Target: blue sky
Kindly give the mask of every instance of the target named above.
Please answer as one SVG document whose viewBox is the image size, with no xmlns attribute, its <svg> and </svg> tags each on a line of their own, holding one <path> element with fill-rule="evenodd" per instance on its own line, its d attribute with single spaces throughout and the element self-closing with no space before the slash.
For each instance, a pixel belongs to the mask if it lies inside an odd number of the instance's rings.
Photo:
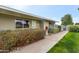
<svg viewBox="0 0 79 59">
<path fill-rule="evenodd" d="M 66 14 L 71 14 L 73 18 L 74 23 L 75 22 L 79 22 L 79 11 L 77 9 L 79 6 L 79 5 L 10 5 L 8 6 L 19 10 L 20 10 L 30 13 L 40 16 L 47 17 L 57 21 L 60 21 L 61 20 L 61 16 L 62 17 Z"/>
</svg>

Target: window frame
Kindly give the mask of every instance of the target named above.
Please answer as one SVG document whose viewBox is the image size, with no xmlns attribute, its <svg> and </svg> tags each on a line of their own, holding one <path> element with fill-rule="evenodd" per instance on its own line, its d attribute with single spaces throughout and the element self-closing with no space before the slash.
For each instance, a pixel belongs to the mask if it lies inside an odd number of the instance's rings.
<svg viewBox="0 0 79 59">
<path fill-rule="evenodd" d="M 30 20 L 19 19 L 15 19 L 15 26 L 17 28 L 29 28 L 29 24 L 30 26 L 29 21 Z M 22 23 L 21 27 L 17 27 L 17 24 L 16 23 L 18 22 Z M 26 22 L 26 24 L 25 24 L 21 22 Z"/>
</svg>

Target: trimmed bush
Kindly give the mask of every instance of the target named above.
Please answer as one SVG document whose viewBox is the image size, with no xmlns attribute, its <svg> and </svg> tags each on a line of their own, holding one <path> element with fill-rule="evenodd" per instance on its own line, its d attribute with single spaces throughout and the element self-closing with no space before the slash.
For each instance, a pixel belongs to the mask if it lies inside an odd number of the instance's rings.
<svg viewBox="0 0 79 59">
<path fill-rule="evenodd" d="M 79 25 L 73 25 L 69 26 L 69 31 L 72 32 L 79 32 Z"/>
<path fill-rule="evenodd" d="M 23 30 L 17 30 L 9 31 L 11 30 L 7 31 L 4 31 L 0 32 L 0 50 L 12 50 L 13 48 L 23 46 L 31 43 L 42 39 L 44 38 L 45 32 L 43 30 L 37 29 L 25 29 Z"/>
<path fill-rule="evenodd" d="M 53 28 L 49 28 L 48 33 L 53 33 Z"/>
<path fill-rule="evenodd" d="M 49 29 L 49 33 L 56 33 L 60 32 L 60 29 L 58 28 L 51 28 L 53 29 Z"/>
<path fill-rule="evenodd" d="M 54 28 L 53 31 L 53 33 L 58 33 L 60 31 L 59 28 Z"/>
</svg>

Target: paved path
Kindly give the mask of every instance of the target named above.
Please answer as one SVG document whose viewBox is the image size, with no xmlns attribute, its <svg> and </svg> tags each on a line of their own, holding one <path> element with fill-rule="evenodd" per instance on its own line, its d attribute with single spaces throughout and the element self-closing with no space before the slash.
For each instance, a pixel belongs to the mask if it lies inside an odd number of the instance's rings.
<svg viewBox="0 0 79 59">
<path fill-rule="evenodd" d="M 68 31 L 65 31 L 58 33 L 50 35 L 51 36 L 46 36 L 45 39 L 38 41 L 29 45 L 23 47 L 19 49 L 12 52 L 10 53 L 45 53 L 46 52 L 58 42 Z"/>
</svg>

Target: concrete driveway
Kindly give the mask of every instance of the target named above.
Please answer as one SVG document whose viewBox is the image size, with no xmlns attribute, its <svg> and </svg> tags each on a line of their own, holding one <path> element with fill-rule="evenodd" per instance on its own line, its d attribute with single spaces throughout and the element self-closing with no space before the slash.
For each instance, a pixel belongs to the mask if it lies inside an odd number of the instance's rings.
<svg viewBox="0 0 79 59">
<path fill-rule="evenodd" d="M 18 49 L 11 52 L 9 53 L 45 53 L 58 42 L 68 31 L 65 31 L 61 32 L 44 37 L 46 38 L 41 40 L 26 46 L 22 47 L 23 48 L 18 48 Z"/>
</svg>

